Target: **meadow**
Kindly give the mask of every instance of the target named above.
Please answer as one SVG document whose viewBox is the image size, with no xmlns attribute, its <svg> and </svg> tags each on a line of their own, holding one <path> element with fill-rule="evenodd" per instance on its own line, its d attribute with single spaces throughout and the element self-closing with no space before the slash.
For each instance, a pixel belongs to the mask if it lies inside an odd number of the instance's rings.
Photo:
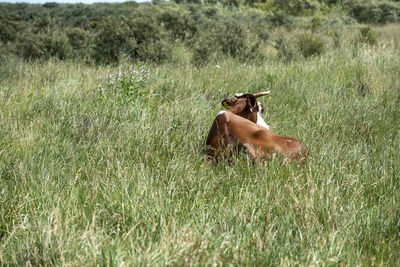
<svg viewBox="0 0 400 267">
<path fill-rule="evenodd" d="M 182 47 L 175 48 L 172 61 L 163 64 L 122 61 L 114 65 L 86 64 L 79 61 L 52 59 L 27 61 L 13 55 L 3 56 L 0 70 L 0 265 L 149 265 L 172 266 L 234 265 L 269 266 L 316 265 L 321 266 L 400 265 L 400 44 L 398 23 L 372 27 L 377 34 L 376 45 L 352 42 L 357 27 L 345 31 L 342 44 L 316 56 L 284 61 L 272 44 L 264 47 L 265 58 L 256 64 L 244 62 L 228 57 L 200 66 L 193 65 L 188 57 L 191 52 Z M 255 162 L 244 152 L 215 164 L 206 159 L 204 151 L 205 141 L 215 115 L 222 109 L 221 100 L 239 92 L 255 92 L 270 90 L 271 94 L 260 99 L 265 108 L 264 119 L 276 133 L 300 139 L 309 150 L 308 162 L 304 167 L 294 164 L 282 165 L 281 160 Z"/>
</svg>

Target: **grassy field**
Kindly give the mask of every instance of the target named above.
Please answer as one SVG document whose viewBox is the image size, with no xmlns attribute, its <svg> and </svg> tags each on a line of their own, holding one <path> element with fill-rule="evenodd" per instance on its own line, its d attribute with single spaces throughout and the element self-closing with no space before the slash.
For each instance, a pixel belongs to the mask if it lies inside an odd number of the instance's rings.
<svg viewBox="0 0 400 267">
<path fill-rule="evenodd" d="M 91 66 L 74 62 L 50 61 L 26 63 L 15 57 L 4 57 L 0 70 L 0 265 L 285 265 L 400 265 L 400 58 L 399 25 L 390 25 L 378 28 L 378 44 L 374 46 L 345 44 L 340 48 L 331 49 L 320 57 L 284 63 L 272 52 L 262 65 L 241 64 L 229 59 L 200 68 L 185 63 L 185 56 L 180 54 L 174 64 L 146 65 Z M 205 159 L 204 144 L 215 115 L 221 110 L 221 100 L 238 92 L 256 92 L 271 89 L 271 95 L 260 100 L 265 108 L 264 119 L 276 133 L 300 139 L 309 149 L 309 160 L 304 168 L 294 163 L 284 167 L 280 161 L 254 163 L 245 152 L 215 165 Z M 126 72 L 127 78 L 121 76 L 115 78 L 119 71 Z M 138 71 L 133 80 L 129 81 L 132 70 Z M 129 91 L 118 90 L 119 86 Z"/>
</svg>

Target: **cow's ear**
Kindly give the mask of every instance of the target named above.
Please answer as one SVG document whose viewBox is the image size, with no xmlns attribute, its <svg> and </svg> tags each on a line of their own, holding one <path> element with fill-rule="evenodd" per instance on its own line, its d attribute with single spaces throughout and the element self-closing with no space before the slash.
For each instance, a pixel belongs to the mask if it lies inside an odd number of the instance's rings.
<svg viewBox="0 0 400 267">
<path fill-rule="evenodd" d="M 247 98 L 247 105 L 248 107 L 253 109 L 254 108 L 256 107 L 257 103 L 256 97 L 254 95 L 248 94 L 246 98 Z"/>
<path fill-rule="evenodd" d="M 231 105 L 232 104 L 232 100 L 230 99 L 224 99 L 221 103 L 224 107 L 225 108 Z"/>
</svg>

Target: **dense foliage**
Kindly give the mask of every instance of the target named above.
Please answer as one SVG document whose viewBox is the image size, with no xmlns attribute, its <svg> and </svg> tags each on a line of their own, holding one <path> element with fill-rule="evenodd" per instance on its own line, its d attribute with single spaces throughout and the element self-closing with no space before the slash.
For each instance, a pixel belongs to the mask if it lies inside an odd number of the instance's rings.
<svg viewBox="0 0 400 267">
<path fill-rule="evenodd" d="M 176 2 L 159 2 L 140 4 L 133 2 L 114 4 L 73 5 L 50 3 L 42 5 L 14 4 L 0 4 L 0 50 L 4 53 L 13 53 L 27 60 L 46 58 L 73 59 L 84 60 L 88 62 L 116 63 L 123 58 L 142 61 L 163 62 L 171 60 L 173 49 L 177 46 L 183 46 L 192 56 L 191 62 L 201 65 L 220 57 L 232 57 L 242 61 L 255 62 L 263 57 L 261 44 L 271 39 L 270 30 L 277 26 L 289 29 L 294 27 L 312 31 L 312 35 L 299 36 L 293 43 L 300 43 L 300 54 L 307 56 L 320 54 L 326 45 L 322 36 L 311 36 L 318 33 L 329 37 L 331 31 L 342 25 L 354 23 L 354 20 L 365 23 L 375 23 L 398 22 L 400 18 L 400 3 L 393 1 L 325 1 L 297 0 L 295 1 L 268 1 L 264 2 L 242 1 L 205 2 L 199 3 L 195 1 Z"/>
</svg>

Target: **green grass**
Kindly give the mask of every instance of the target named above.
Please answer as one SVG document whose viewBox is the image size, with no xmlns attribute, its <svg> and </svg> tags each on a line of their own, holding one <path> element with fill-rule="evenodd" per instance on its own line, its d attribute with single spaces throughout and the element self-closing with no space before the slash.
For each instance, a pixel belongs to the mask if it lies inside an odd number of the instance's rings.
<svg viewBox="0 0 400 267">
<path fill-rule="evenodd" d="M 400 52 L 398 42 L 390 43 L 390 29 L 384 28 L 382 41 L 373 47 L 348 45 L 327 51 L 323 56 L 286 64 L 272 55 L 264 64 L 253 66 L 226 60 L 219 63 L 220 68 L 210 65 L 199 69 L 179 61 L 171 65 L 151 65 L 89 66 L 72 62 L 51 61 L 26 63 L 9 56 L 1 67 L 0 94 L 0 265 L 213 265 L 398 265 L 400 257 Z M 220 101 L 238 92 L 256 92 L 271 89 L 271 95 L 261 99 L 265 109 L 264 119 L 276 133 L 300 139 L 309 149 L 309 160 L 304 168 L 294 163 L 283 167 L 280 161 L 255 163 L 244 153 L 214 165 L 205 159 L 204 144 L 215 115 L 221 110 Z M 100 95 L 98 84 L 107 84 L 107 74 L 132 68 L 150 70 L 145 93 L 142 97 L 127 99 L 109 90 Z"/>
</svg>

